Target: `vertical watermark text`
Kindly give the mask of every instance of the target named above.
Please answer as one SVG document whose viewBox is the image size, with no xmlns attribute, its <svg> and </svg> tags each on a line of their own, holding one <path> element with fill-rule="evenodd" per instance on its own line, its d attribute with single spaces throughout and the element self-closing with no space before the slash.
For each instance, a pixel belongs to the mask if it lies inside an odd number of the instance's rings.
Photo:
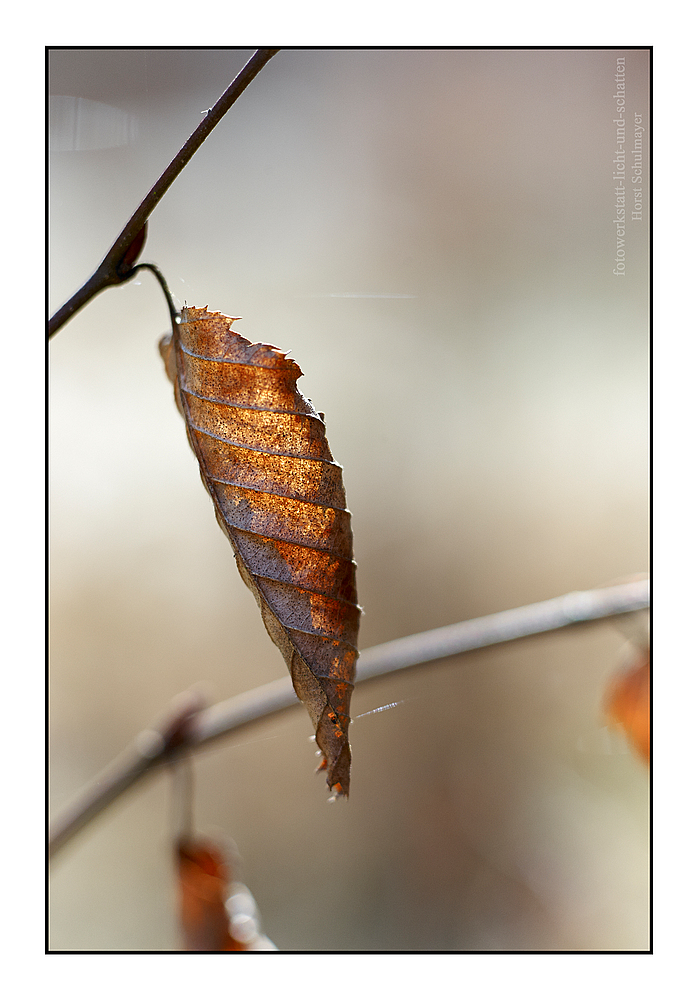
<svg viewBox="0 0 698 1000">
<path fill-rule="evenodd" d="M 612 163 L 615 200 L 613 224 L 616 232 L 615 256 L 613 274 L 624 277 L 626 273 L 627 222 L 641 222 L 643 218 L 644 141 L 645 127 L 642 114 L 638 112 L 628 113 L 628 104 L 626 90 L 626 59 L 620 56 L 616 60 L 615 75 L 616 92 L 614 96 L 616 118 L 612 120 L 615 127 L 615 154 Z"/>
<path fill-rule="evenodd" d="M 612 122 L 616 126 L 615 147 L 615 157 L 613 161 L 613 179 L 615 183 L 615 217 L 613 221 L 616 228 L 616 247 L 615 266 L 613 272 L 615 276 L 625 276 L 626 258 L 626 107 L 625 58 L 620 57 L 616 59 L 616 73 L 615 77 L 616 87 L 615 99 L 617 117 Z"/>
</svg>

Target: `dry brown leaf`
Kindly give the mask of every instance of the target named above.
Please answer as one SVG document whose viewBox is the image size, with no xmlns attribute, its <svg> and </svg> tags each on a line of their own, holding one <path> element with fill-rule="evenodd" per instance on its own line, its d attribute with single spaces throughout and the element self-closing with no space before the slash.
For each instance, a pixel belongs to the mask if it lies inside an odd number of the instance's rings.
<svg viewBox="0 0 698 1000">
<path fill-rule="evenodd" d="M 348 732 L 357 650 L 360 609 L 357 602 L 351 531 L 340 467 L 334 462 L 326 439 L 324 419 L 298 391 L 295 383 L 302 373 L 297 364 L 278 349 L 266 344 L 253 344 L 232 330 L 233 318 L 186 306 L 176 335 L 163 338 L 160 347 L 192 447 L 198 459 L 203 482 L 211 496 L 219 522 L 233 546 L 239 571 L 257 600 L 268 633 L 285 658 L 296 693 L 309 711 L 330 789 L 337 795 L 348 795 L 351 759 Z"/>
</svg>

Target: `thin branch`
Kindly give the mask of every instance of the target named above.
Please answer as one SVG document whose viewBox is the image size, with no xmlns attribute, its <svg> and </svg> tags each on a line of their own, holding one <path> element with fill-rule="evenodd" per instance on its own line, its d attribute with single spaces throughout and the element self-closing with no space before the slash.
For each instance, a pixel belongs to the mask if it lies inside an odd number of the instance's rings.
<svg viewBox="0 0 698 1000">
<path fill-rule="evenodd" d="M 138 207 L 91 278 L 49 319 L 48 332 L 49 339 L 80 309 L 101 291 L 110 286 L 122 283 L 133 275 L 133 270 L 121 266 L 132 245 L 141 232 L 155 207 L 178 175 L 217 124 L 263 67 L 280 50 L 272 48 L 261 48 L 256 52 L 188 139 Z"/>
<path fill-rule="evenodd" d="M 205 709 L 201 707 L 194 693 L 185 694 L 172 711 L 166 723 L 142 732 L 130 747 L 91 782 L 53 824 L 49 842 L 49 856 L 53 855 L 93 818 L 101 812 L 122 793 L 159 765 L 258 721 L 300 705 L 289 678 L 283 678 Z M 649 606 L 649 584 L 647 579 L 595 590 L 572 593 L 550 600 L 428 631 L 375 646 L 362 653 L 356 679 L 357 684 L 461 653 L 641 610 Z"/>
<path fill-rule="evenodd" d="M 546 601 L 470 620 L 399 639 L 376 646 L 362 654 L 357 675 L 357 682 L 382 676 L 387 673 L 489 646 L 560 629 L 573 625 L 633 612 L 649 606 L 649 580 L 644 579 L 614 586 L 579 592 L 574 592 Z"/>
</svg>

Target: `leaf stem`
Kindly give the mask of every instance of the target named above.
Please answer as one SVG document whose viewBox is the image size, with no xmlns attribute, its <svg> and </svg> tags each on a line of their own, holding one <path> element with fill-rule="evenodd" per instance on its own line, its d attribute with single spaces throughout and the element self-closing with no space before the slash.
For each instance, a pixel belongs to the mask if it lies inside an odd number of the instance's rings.
<svg viewBox="0 0 698 1000">
<path fill-rule="evenodd" d="M 175 179 L 233 104 L 264 66 L 279 50 L 275 48 L 259 48 L 185 143 L 161 176 L 152 187 L 125 226 L 95 272 L 85 283 L 51 318 L 48 325 L 48 338 L 52 337 L 74 314 L 105 288 L 121 283 L 133 275 L 133 270 L 123 271 L 120 267 L 131 246 L 156 206 Z"/>
<path fill-rule="evenodd" d="M 164 725 L 156 726 L 142 733 L 126 751 L 93 780 L 59 816 L 52 827 L 49 842 L 49 856 L 53 855 L 81 829 L 120 795 L 159 765 L 262 719 L 300 705 L 289 678 L 285 677 L 208 708 L 203 708 L 193 693 L 185 694 Z M 550 600 L 432 630 L 372 647 L 361 654 L 356 680 L 357 684 L 447 657 L 482 648 L 602 619 L 628 614 L 649 607 L 649 582 L 644 580 L 564 595 Z"/>
<path fill-rule="evenodd" d="M 168 285 L 162 273 L 156 265 L 147 261 L 134 267 L 124 276 L 127 279 L 134 276 L 139 270 L 146 269 L 150 270 L 154 275 L 158 281 L 166 298 L 171 319 L 173 331 L 175 333 L 180 319 L 179 314 L 176 308 Z"/>
</svg>

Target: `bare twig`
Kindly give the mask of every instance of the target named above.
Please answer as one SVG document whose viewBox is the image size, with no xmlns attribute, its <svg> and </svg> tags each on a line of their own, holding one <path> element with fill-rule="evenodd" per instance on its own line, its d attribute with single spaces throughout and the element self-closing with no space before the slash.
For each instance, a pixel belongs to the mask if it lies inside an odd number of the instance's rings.
<svg viewBox="0 0 698 1000">
<path fill-rule="evenodd" d="M 191 692 L 173 709 L 167 723 L 141 733 L 132 746 L 103 771 L 56 820 L 50 834 L 49 854 L 53 855 L 81 829 L 121 794 L 161 763 L 176 759 L 180 753 L 192 751 L 255 722 L 299 705 L 289 677 L 283 678 L 204 710 Z M 356 679 L 357 684 L 405 669 L 477 649 L 601 619 L 632 613 L 649 606 L 649 584 L 646 579 L 625 584 L 569 594 L 554 599 L 428 631 L 375 646 L 362 653 Z"/>
<path fill-rule="evenodd" d="M 131 267 L 142 248 L 143 240 L 126 267 L 122 265 L 153 210 L 178 175 L 217 124 L 263 67 L 280 50 L 272 48 L 262 48 L 256 52 L 188 139 L 138 207 L 91 278 L 49 319 L 48 336 L 52 337 L 73 315 L 101 291 L 110 286 L 119 284 L 133 276 L 134 271 Z"/>
<path fill-rule="evenodd" d="M 649 583 L 647 578 L 597 590 L 570 593 L 550 600 L 443 627 L 376 646 L 362 654 L 357 677 L 359 681 L 381 676 L 386 673 L 484 647 L 555 630 L 577 624 L 628 613 L 647 607 L 649 603 Z"/>
</svg>

